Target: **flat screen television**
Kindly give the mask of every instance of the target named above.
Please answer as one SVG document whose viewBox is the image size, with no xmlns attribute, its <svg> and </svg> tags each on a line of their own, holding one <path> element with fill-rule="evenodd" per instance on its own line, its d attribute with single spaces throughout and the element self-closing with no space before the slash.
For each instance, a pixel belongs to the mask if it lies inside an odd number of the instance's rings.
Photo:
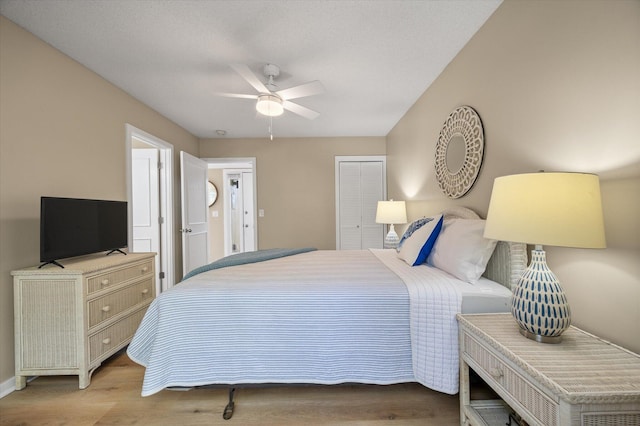
<svg viewBox="0 0 640 426">
<path fill-rule="evenodd" d="M 44 265 L 50 263 L 63 267 L 57 260 L 72 257 L 106 251 L 110 253 L 127 247 L 127 203 L 123 201 L 117 201 L 48 197 L 41 197 L 40 236 L 40 260 Z"/>
</svg>

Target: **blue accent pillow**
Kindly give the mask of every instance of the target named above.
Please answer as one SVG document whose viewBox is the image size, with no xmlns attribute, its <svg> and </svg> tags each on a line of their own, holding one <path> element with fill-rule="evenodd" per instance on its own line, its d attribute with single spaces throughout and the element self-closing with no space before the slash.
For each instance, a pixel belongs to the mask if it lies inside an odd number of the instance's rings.
<svg viewBox="0 0 640 426">
<path fill-rule="evenodd" d="M 427 223 L 433 220 L 433 218 L 421 218 L 414 221 L 408 226 L 398 244 L 397 249 L 396 247 L 397 252 L 400 252 L 401 248 L 404 243 L 414 232 Z"/>
<path fill-rule="evenodd" d="M 402 239 L 402 244 L 397 255 L 411 266 L 416 266 L 426 262 L 429 255 L 442 228 L 443 220 L 443 216 L 439 215 L 433 218 L 426 218 L 420 219 L 412 223 Z"/>
</svg>

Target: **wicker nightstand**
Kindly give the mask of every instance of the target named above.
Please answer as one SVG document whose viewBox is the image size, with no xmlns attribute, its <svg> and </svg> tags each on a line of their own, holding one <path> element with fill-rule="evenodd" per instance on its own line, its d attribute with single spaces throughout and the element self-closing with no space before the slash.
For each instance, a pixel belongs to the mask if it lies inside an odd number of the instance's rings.
<svg viewBox="0 0 640 426">
<path fill-rule="evenodd" d="M 510 314 L 487 314 L 483 315 L 458 315 L 459 326 L 461 371 L 460 380 L 461 425 L 492 425 L 490 417 L 497 415 L 500 420 L 499 424 L 504 425 L 509 417 L 501 401 L 471 401 L 469 389 L 469 368 L 473 369 L 528 425 L 559 426 L 579 425 L 588 426 L 604 425 L 640 426 L 640 356 L 605 341 L 574 327 L 567 330 L 563 335 L 563 341 L 558 344 L 542 344 L 525 338 L 519 333 L 517 325 Z"/>
</svg>

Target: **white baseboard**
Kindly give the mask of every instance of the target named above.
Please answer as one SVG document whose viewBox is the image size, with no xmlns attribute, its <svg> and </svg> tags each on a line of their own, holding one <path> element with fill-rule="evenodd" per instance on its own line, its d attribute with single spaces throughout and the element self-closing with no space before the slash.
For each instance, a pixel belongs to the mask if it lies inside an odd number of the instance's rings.
<svg viewBox="0 0 640 426">
<path fill-rule="evenodd" d="M 8 395 L 14 391 L 15 391 L 15 377 L 13 377 L 0 384 L 0 398 L 2 398 Z"/>
</svg>

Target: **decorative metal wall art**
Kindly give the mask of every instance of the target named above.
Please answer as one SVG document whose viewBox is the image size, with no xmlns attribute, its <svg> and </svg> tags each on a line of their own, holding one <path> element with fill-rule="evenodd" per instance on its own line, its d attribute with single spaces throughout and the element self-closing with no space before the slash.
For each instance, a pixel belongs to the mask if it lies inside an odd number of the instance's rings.
<svg viewBox="0 0 640 426">
<path fill-rule="evenodd" d="M 452 111 L 446 120 L 440 132 L 436 147 L 435 164 L 436 177 L 441 190 L 450 198 L 460 198 L 469 191 L 475 182 L 482 164 L 484 147 L 484 134 L 481 119 L 475 110 L 468 106 L 461 106 Z"/>
</svg>

